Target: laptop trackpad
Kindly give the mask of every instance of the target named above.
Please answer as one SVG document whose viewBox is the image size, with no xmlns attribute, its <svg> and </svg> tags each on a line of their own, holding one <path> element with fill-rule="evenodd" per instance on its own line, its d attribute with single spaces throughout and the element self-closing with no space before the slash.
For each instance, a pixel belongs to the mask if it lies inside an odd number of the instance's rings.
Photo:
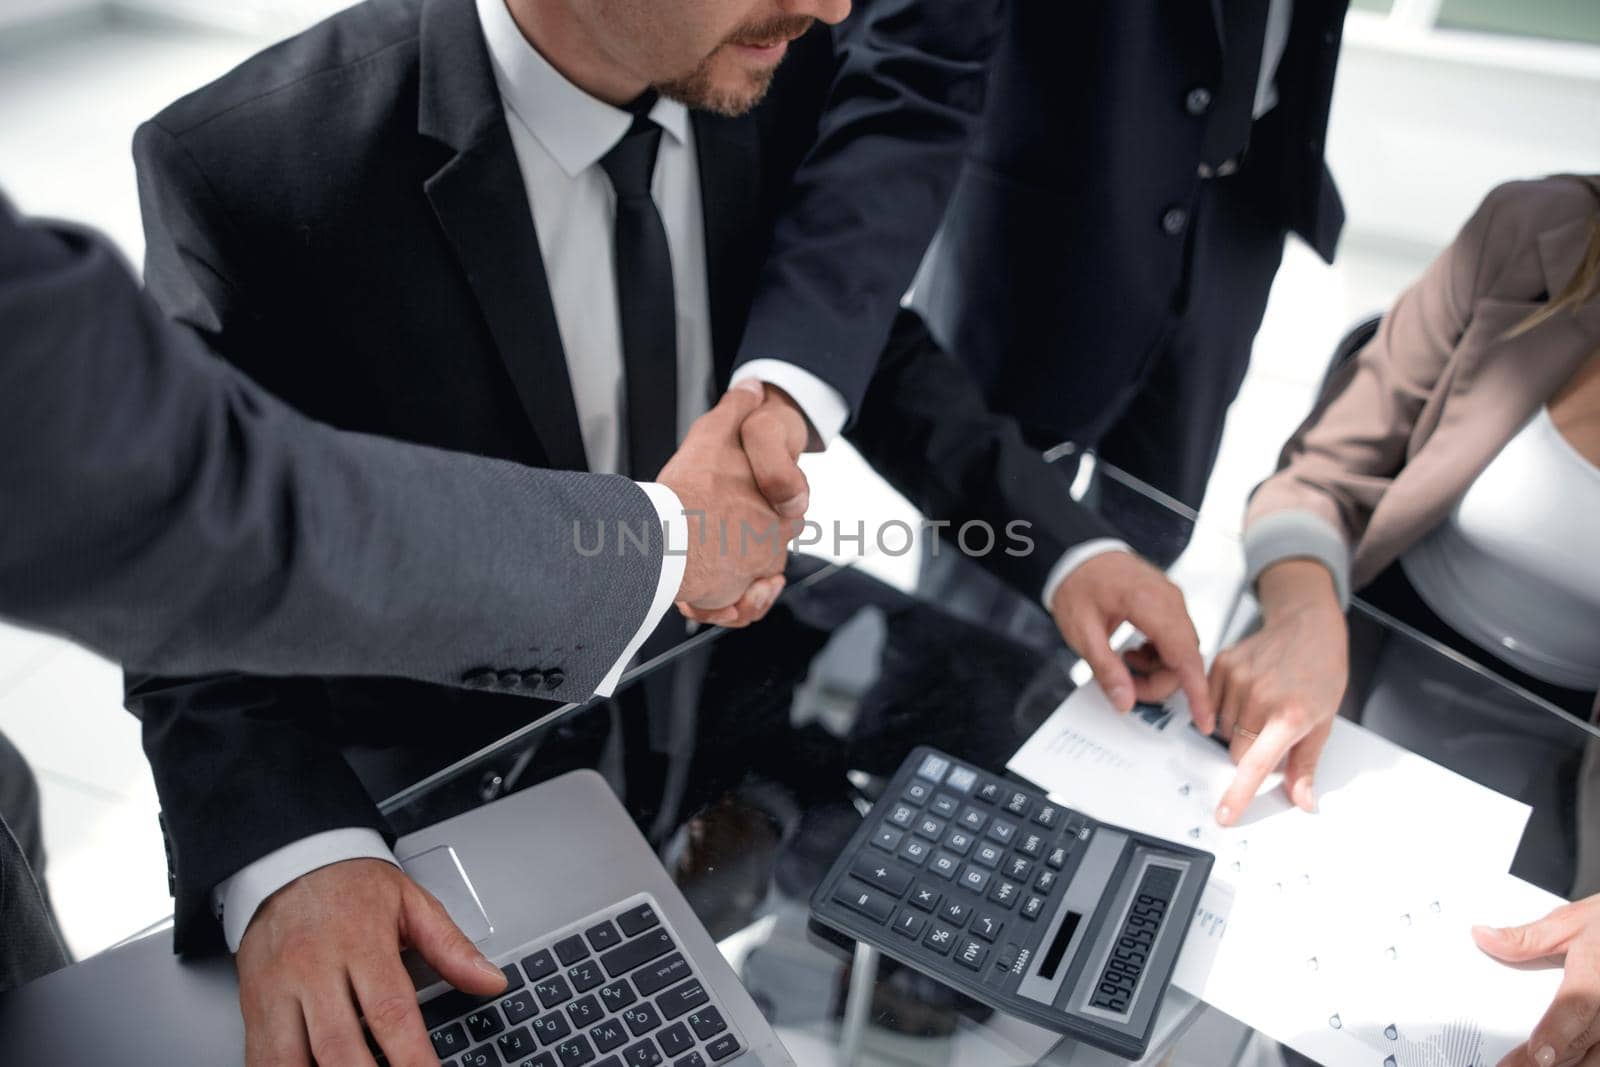
<svg viewBox="0 0 1600 1067">
<path fill-rule="evenodd" d="M 453 849 L 447 846 L 440 846 L 401 861 L 401 867 L 411 878 L 435 896 L 443 905 L 454 922 L 473 943 L 480 944 L 492 935 L 493 927 L 467 875 Z"/>
</svg>

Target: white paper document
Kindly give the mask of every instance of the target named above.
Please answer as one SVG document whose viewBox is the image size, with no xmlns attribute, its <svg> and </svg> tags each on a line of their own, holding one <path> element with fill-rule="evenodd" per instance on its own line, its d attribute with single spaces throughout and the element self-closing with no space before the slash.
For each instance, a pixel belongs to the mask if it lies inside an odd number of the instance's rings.
<svg viewBox="0 0 1600 1067">
<path fill-rule="evenodd" d="M 1525 1038 L 1553 996 L 1560 971 L 1511 969 L 1481 954 L 1469 935 L 1472 923 L 1521 923 L 1540 917 L 1562 901 L 1506 875 L 1530 809 L 1340 719 L 1317 769 L 1318 813 L 1308 815 L 1289 804 L 1275 775 L 1233 828 L 1218 827 L 1213 813 L 1236 770 L 1225 750 L 1195 730 L 1180 696 L 1169 708 L 1118 715 L 1096 685 L 1075 692 L 1013 757 L 1008 769 L 1044 787 L 1056 800 L 1101 819 L 1208 850 L 1217 861 L 1178 965 L 1175 984 L 1237 1019 L 1331 1067 L 1490 1067 Z"/>
</svg>

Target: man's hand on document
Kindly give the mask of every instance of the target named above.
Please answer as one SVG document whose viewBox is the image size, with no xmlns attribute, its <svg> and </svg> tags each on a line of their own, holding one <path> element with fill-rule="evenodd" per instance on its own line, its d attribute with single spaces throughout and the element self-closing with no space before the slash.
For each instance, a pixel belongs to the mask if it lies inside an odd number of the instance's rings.
<svg viewBox="0 0 1600 1067">
<path fill-rule="evenodd" d="M 1473 935 L 1481 950 L 1508 964 L 1521 964 L 1551 958 L 1563 958 L 1564 979 L 1549 1010 L 1535 1026 L 1527 1043 L 1503 1059 L 1498 1067 L 1554 1067 L 1571 1064 L 1580 1067 L 1600 1067 L 1600 894 L 1559 907 L 1542 919 L 1528 925 L 1508 928 L 1475 927 Z"/>
</svg>

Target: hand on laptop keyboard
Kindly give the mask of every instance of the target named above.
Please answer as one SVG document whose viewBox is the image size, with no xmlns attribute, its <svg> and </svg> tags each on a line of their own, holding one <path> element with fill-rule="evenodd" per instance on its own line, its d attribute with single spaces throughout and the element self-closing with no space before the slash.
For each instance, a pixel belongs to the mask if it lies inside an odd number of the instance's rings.
<svg viewBox="0 0 1600 1067">
<path fill-rule="evenodd" d="M 236 956 L 245 1029 L 247 1067 L 376 1066 L 360 1024 L 363 1018 L 392 1067 L 436 1067 L 439 1062 L 424 1023 L 412 981 L 400 958 L 402 948 L 413 948 L 443 978 L 465 992 L 485 996 L 502 992 L 507 982 L 500 969 L 483 957 L 452 921 L 441 904 L 397 868 L 381 861 L 362 859 L 333 864 L 299 878 L 267 900 L 252 919 Z"/>
</svg>

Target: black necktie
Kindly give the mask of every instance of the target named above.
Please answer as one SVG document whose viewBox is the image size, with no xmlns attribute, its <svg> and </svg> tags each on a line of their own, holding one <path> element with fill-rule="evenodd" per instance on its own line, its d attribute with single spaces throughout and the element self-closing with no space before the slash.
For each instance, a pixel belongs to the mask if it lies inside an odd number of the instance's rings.
<svg viewBox="0 0 1600 1067">
<path fill-rule="evenodd" d="M 1222 77 L 1216 93 L 1205 136 L 1203 161 L 1214 169 L 1229 161 L 1237 161 L 1248 146 L 1265 39 L 1269 0 L 1220 0 L 1222 9 L 1223 51 Z"/>
<path fill-rule="evenodd" d="M 625 379 L 628 473 L 637 480 L 654 479 L 676 449 L 677 384 L 675 299 L 669 246 L 665 229 L 650 190 L 662 129 L 646 116 L 646 101 L 640 101 L 632 127 L 600 162 L 613 184 L 617 199 L 614 236 L 615 262 Z"/>
</svg>

